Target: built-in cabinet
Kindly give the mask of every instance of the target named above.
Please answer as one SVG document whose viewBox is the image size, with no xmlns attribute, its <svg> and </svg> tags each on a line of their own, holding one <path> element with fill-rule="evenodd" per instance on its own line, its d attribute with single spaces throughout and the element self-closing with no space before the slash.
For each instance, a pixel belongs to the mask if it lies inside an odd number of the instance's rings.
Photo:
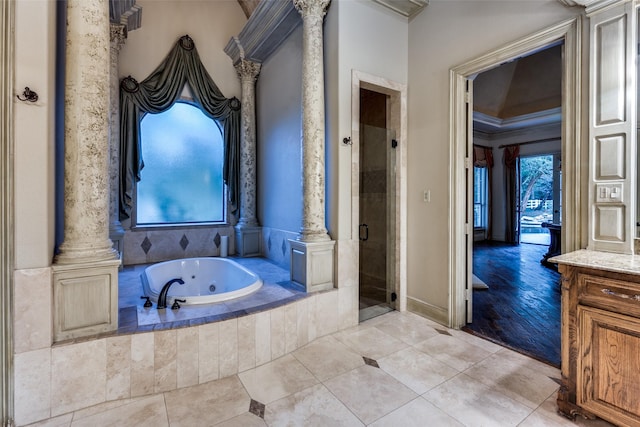
<svg viewBox="0 0 640 427">
<path fill-rule="evenodd" d="M 580 414 L 588 418 L 599 417 L 623 426 L 640 426 L 640 269 L 632 263 L 635 257 L 590 251 L 579 251 L 561 257 L 560 271 L 562 275 L 562 383 L 558 396 L 558 409 L 570 418 Z"/>
<path fill-rule="evenodd" d="M 570 418 L 580 415 L 590 418 L 599 417 L 621 426 L 640 426 L 640 259 L 636 253 L 636 227 L 638 191 L 637 172 L 637 109 L 638 1 L 592 0 L 574 0 L 585 6 L 589 24 L 589 110 L 588 249 L 565 254 L 555 258 L 561 274 L 562 300 L 562 368 L 562 382 L 557 401 L 559 411 Z"/>
</svg>

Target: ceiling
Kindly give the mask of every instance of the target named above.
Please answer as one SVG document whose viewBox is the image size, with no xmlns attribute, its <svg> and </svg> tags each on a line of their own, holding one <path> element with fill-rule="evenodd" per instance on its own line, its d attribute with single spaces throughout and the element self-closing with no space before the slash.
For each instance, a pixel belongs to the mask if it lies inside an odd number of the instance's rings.
<svg viewBox="0 0 640 427">
<path fill-rule="evenodd" d="M 562 45 L 559 44 L 520 58 L 479 74 L 473 82 L 474 128 L 487 132 L 498 132 L 560 121 L 562 94 Z"/>
</svg>

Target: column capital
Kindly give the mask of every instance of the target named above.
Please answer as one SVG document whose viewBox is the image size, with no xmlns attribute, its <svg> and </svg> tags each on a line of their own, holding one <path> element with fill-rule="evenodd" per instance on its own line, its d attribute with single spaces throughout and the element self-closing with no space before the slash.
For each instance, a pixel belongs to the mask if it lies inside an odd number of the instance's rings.
<svg viewBox="0 0 640 427">
<path fill-rule="evenodd" d="M 124 44 L 127 37 L 127 29 L 125 25 L 121 24 L 114 23 L 110 23 L 110 48 L 118 52 Z"/>
<path fill-rule="evenodd" d="M 303 19 L 307 17 L 312 16 L 323 18 L 325 15 L 331 0 L 292 0 L 295 7 L 298 12 L 299 12 Z"/>
<path fill-rule="evenodd" d="M 239 59 L 241 60 L 236 64 L 234 66 L 237 72 L 238 76 L 242 81 L 247 80 L 255 82 L 260 72 L 261 64 L 259 63 L 243 59 Z"/>
</svg>

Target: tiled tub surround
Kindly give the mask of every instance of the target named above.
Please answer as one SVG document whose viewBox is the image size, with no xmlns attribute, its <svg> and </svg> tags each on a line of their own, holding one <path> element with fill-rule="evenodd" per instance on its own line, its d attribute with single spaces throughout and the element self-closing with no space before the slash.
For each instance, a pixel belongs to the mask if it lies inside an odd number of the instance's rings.
<svg viewBox="0 0 640 427">
<path fill-rule="evenodd" d="M 257 367 L 287 354 L 318 338 L 355 325 L 357 320 L 357 287 L 349 286 L 296 299 L 275 308 L 267 308 L 273 301 L 266 302 L 263 312 L 244 305 L 241 300 L 224 303 L 229 311 L 188 319 L 180 318 L 189 312 L 184 308 L 166 315 L 177 317 L 172 322 L 152 324 L 148 317 L 140 316 L 135 323 L 125 318 L 126 325 L 113 335 L 81 342 L 51 345 L 51 269 L 16 270 L 15 331 L 15 421 L 18 426 L 65 414 L 105 402 L 136 397 L 183 388 L 234 375 Z M 241 261 L 261 275 L 267 284 L 274 285 L 284 270 L 262 259 L 250 258 Z M 120 297 L 122 303 L 137 307 L 143 304 L 138 290 L 122 290 Z M 123 272 L 123 284 L 127 274 L 135 277 L 136 267 Z M 280 288 L 295 295 L 295 290 Z"/>
<path fill-rule="evenodd" d="M 290 246 L 289 239 L 296 239 L 299 235 L 298 233 L 262 226 L 262 246 L 263 256 L 267 258 L 286 270 L 290 270 Z"/>
<path fill-rule="evenodd" d="M 263 281 L 263 286 L 255 292 L 247 296 L 218 303 L 188 306 L 183 304 L 179 310 L 157 310 L 155 302 L 151 308 L 145 308 L 141 299 L 144 292 L 140 277 L 147 265 L 126 266 L 119 276 L 119 295 L 120 321 L 119 334 L 128 333 L 145 332 L 154 330 L 171 329 L 193 326 L 239 317 L 279 307 L 298 300 L 308 296 L 300 286 L 289 281 L 289 272 L 264 259 L 258 258 L 246 258 L 228 257 L 241 265 L 258 274 Z"/>
<path fill-rule="evenodd" d="M 184 258 L 204 256 L 219 256 L 221 237 L 228 236 L 229 240 L 228 254 L 235 254 L 235 231 L 233 226 L 200 226 L 202 227 L 171 229 L 148 229 L 126 230 L 124 237 L 124 265 L 134 265 L 159 262 L 169 260 Z"/>
</svg>

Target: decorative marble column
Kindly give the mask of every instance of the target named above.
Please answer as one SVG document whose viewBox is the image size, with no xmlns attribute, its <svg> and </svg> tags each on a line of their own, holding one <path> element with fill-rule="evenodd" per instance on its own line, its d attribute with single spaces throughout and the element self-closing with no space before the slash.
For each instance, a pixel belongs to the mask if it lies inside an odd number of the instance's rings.
<svg viewBox="0 0 640 427">
<path fill-rule="evenodd" d="M 117 299 L 118 269 L 120 262 L 108 236 L 109 228 L 108 120 L 109 102 L 109 43 L 109 3 L 103 0 L 67 0 L 65 112 L 65 150 L 64 239 L 54 263 L 54 340 L 59 341 L 118 329 Z"/>
<path fill-rule="evenodd" d="M 298 240 L 290 240 L 291 248 L 291 280 L 304 284 L 308 292 L 333 288 L 333 254 L 335 243 L 327 233 L 325 226 L 325 114 L 324 91 L 323 46 L 323 22 L 330 0 L 293 0 L 293 4 L 303 18 L 302 111 L 302 162 L 303 184 L 303 205 L 302 226 Z"/>
<path fill-rule="evenodd" d="M 241 83 L 242 96 L 241 111 L 241 136 L 240 159 L 240 217 L 236 228 L 236 250 L 240 256 L 247 257 L 261 255 L 261 230 L 256 217 L 256 132 L 255 109 L 255 83 L 260 71 L 261 64 L 246 60 L 242 58 L 235 66 Z"/>
<path fill-rule="evenodd" d="M 123 260 L 124 240 L 124 236 L 125 232 L 119 220 L 119 167 L 120 123 L 119 92 L 118 63 L 119 65 L 119 51 L 124 44 L 127 36 L 127 30 L 125 25 L 110 23 L 110 64 L 109 97 L 110 114 L 109 123 L 109 182 L 110 192 L 109 215 L 110 219 L 109 224 L 109 236 L 113 244 L 113 248 L 118 254 L 118 259 Z"/>
</svg>

